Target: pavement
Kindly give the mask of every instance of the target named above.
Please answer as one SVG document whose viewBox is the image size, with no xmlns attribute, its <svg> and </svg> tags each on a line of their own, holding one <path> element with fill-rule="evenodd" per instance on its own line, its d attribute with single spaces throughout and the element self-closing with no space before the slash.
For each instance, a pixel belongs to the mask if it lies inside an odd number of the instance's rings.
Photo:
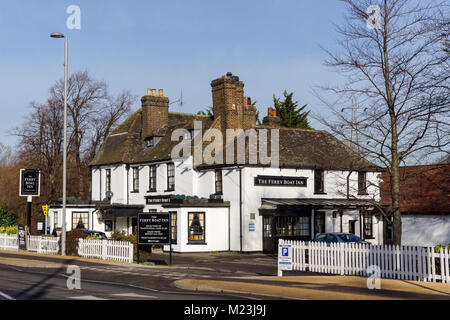
<svg viewBox="0 0 450 320">
<path fill-rule="evenodd" d="M 430 283 L 413 281 L 386 279 L 381 279 L 381 289 L 373 289 L 371 290 L 367 288 L 367 278 L 350 276 L 311 275 L 313 276 L 302 275 L 301 276 L 269 277 L 265 278 L 249 279 L 245 281 L 231 280 L 224 281 L 199 279 L 184 279 L 175 281 L 175 285 L 186 290 L 195 290 L 207 292 L 215 292 L 241 294 L 250 293 L 284 299 L 317 300 L 439 300 L 450 300 L 450 284 Z"/>
<path fill-rule="evenodd" d="M 325 275 L 308 272 L 286 272 L 284 277 L 276 277 L 277 267 L 276 256 L 259 253 L 253 254 L 219 253 L 215 254 L 174 254 L 171 267 L 167 265 L 168 254 L 153 252 L 150 258 L 151 265 L 133 264 L 76 257 L 65 257 L 27 252 L 0 251 L 0 263 L 3 267 L 0 277 L 0 300 L 2 293 L 11 297 L 55 299 L 76 297 L 90 299 L 145 299 L 150 291 L 152 299 L 265 299 L 338 300 L 417 300 L 450 300 L 450 284 L 420 282 L 403 280 L 381 279 L 381 289 L 369 290 L 367 286 L 367 278 L 361 277 Z M 8 287 L 8 278 L 20 283 L 23 277 L 41 287 L 40 281 L 48 282 L 57 281 L 53 285 L 59 288 L 61 293 L 45 291 L 39 295 L 20 295 L 13 287 Z M 58 277 L 64 280 L 68 277 L 63 272 L 68 265 L 77 265 L 81 268 L 83 284 L 87 283 L 87 292 L 68 293 L 64 283 L 54 279 Z M 39 276 L 50 280 L 39 280 Z M 9 291 L 2 290 L 7 287 Z"/>
</svg>

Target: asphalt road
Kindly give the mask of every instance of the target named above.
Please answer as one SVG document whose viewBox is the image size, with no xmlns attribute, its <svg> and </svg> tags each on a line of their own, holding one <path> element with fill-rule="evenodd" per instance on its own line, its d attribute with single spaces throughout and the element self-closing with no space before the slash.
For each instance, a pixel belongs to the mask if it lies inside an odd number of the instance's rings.
<svg viewBox="0 0 450 320">
<path fill-rule="evenodd" d="M 159 299 L 170 300 L 196 300 L 211 299 L 215 300 L 230 299 L 238 299 L 242 297 L 233 297 L 222 295 L 211 295 L 191 293 L 182 293 L 153 289 L 145 286 L 138 286 L 102 280 L 83 279 L 83 275 L 86 275 L 87 271 L 82 270 L 81 289 L 77 289 L 69 290 L 67 286 L 68 275 L 64 275 L 64 270 L 28 270 L 28 268 L 19 268 L 11 266 L 0 265 L 0 299 L 7 300 L 33 300 L 40 299 L 63 300 L 71 299 L 76 300 L 155 300 Z"/>
<path fill-rule="evenodd" d="M 108 265 L 68 259 L 64 260 L 54 258 L 12 254 L 1 252 L 0 257 L 0 299 L 34 300 L 38 299 L 77 300 L 155 300 L 159 299 L 168 300 L 225 300 L 248 299 L 268 299 L 268 296 L 260 297 L 253 295 L 232 295 L 228 294 L 191 292 L 178 288 L 173 284 L 176 280 L 189 278 L 204 279 L 247 278 L 264 274 L 273 275 L 272 258 L 263 256 L 257 257 L 236 256 L 228 255 L 225 258 L 213 255 L 189 256 L 181 256 L 176 259 L 178 264 L 173 266 L 159 265 L 151 266 L 125 265 Z M 80 269 L 81 289 L 68 290 L 67 281 L 71 273 L 67 272 L 67 265 L 77 265 Z M 165 254 L 157 255 L 152 255 L 156 262 L 162 263 Z M 29 264 L 14 263 L 15 259 L 25 259 Z M 55 267 L 53 263 L 66 264 L 60 267 Z"/>
</svg>

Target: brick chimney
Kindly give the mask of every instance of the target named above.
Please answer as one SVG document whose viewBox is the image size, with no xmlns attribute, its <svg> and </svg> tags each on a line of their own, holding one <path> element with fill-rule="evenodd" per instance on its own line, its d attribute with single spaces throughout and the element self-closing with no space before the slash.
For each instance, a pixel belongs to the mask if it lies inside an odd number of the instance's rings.
<svg viewBox="0 0 450 320">
<path fill-rule="evenodd" d="M 213 114 L 216 119 L 219 115 L 221 119 L 221 130 L 242 128 L 244 130 L 255 126 L 256 122 L 256 107 L 249 105 L 251 99 L 246 99 L 244 96 L 244 83 L 239 81 L 239 77 L 235 76 L 229 71 L 227 74 L 211 82 L 213 103 Z"/>
<path fill-rule="evenodd" d="M 141 98 L 142 108 L 142 137 L 144 140 L 150 137 L 157 135 L 158 130 L 168 124 L 168 117 L 169 99 L 163 95 L 163 90 L 159 88 L 159 95 L 156 94 L 156 89 L 147 89 L 147 95 Z"/>
<path fill-rule="evenodd" d="M 277 115 L 276 109 L 269 107 L 267 116 L 263 118 L 263 125 L 275 128 L 279 128 L 281 123 L 281 120 Z"/>
</svg>

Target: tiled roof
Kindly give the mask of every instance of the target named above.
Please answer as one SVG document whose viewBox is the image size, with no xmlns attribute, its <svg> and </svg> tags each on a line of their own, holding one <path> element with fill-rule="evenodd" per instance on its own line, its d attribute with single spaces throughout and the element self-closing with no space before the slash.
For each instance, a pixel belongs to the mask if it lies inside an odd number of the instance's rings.
<svg viewBox="0 0 450 320">
<path fill-rule="evenodd" d="M 142 116 L 141 112 L 137 111 L 118 127 L 107 137 L 97 155 L 90 164 L 92 166 L 122 163 L 140 163 L 166 161 L 171 159 L 171 151 L 178 141 L 171 141 L 172 131 L 178 128 L 193 129 L 195 120 L 202 121 L 203 132 L 215 125 L 212 118 L 207 116 L 179 113 L 169 113 L 169 124 L 162 128 L 159 133 L 163 137 L 154 148 L 147 148 L 141 138 Z M 346 145 L 326 131 L 280 127 L 279 132 L 279 160 L 280 167 L 304 168 L 315 168 L 333 170 L 356 170 L 381 171 L 378 167 L 363 158 Z M 256 126 L 255 130 L 270 129 L 270 127 Z M 246 163 L 248 163 L 248 145 L 246 151 Z M 270 138 L 266 149 L 270 151 Z M 204 164 L 199 167 L 209 167 Z"/>
</svg>

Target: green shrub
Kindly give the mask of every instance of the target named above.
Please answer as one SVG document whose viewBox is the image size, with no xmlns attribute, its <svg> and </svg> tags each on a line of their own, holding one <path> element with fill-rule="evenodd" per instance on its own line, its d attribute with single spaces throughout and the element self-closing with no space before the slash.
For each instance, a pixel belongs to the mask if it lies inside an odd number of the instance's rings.
<svg viewBox="0 0 450 320">
<path fill-rule="evenodd" d="M 450 250 L 450 244 L 449 244 L 446 246 L 441 244 L 434 247 L 434 251 L 439 254 L 442 248 L 448 248 L 446 249 Z M 435 263 L 436 269 L 436 273 L 439 274 L 441 273 L 441 263 L 440 259 L 436 259 Z"/>
<path fill-rule="evenodd" d="M 0 227 L 5 227 L 14 226 L 18 224 L 18 218 L 17 214 L 10 209 L 6 201 L 7 200 L 4 200 L 0 202 Z"/>
<path fill-rule="evenodd" d="M 111 236 L 111 240 L 118 241 L 125 241 L 130 242 L 133 244 L 134 256 L 134 261 L 137 261 L 137 235 L 134 234 L 128 235 L 122 232 L 114 232 Z M 150 250 L 149 246 L 145 246 L 144 249 L 139 250 L 139 263 L 147 262 L 150 256 Z"/>
<path fill-rule="evenodd" d="M 5 233 L 9 235 L 13 234 L 17 234 L 17 226 L 0 226 L 0 233 Z"/>
<path fill-rule="evenodd" d="M 448 248 L 446 249 L 450 250 L 450 244 L 449 244 L 446 246 L 442 244 L 440 245 L 438 245 L 434 247 L 434 251 L 437 253 L 439 253 L 442 247 L 443 248 Z"/>
<path fill-rule="evenodd" d="M 87 238 L 87 234 L 82 231 L 84 230 L 79 230 L 75 229 L 77 230 L 72 230 L 66 233 L 66 255 L 70 255 L 74 256 L 78 255 L 78 239 L 82 238 L 83 239 Z M 60 245 L 60 249 L 61 247 L 61 237 L 59 241 Z"/>
</svg>

